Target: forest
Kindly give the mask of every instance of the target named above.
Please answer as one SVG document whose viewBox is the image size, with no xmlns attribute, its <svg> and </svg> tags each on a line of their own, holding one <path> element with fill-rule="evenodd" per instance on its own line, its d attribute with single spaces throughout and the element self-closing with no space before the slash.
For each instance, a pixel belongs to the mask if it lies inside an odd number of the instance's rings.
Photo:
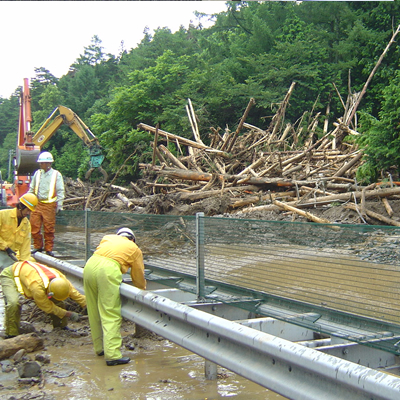
<svg viewBox="0 0 400 400">
<path fill-rule="evenodd" d="M 140 165 L 152 162 L 154 133 L 138 128 L 138 124 L 154 126 L 183 138 L 193 139 L 193 131 L 186 109 L 189 98 L 195 114 L 201 141 L 208 146 L 216 134 L 235 131 L 250 99 L 255 100 L 245 122 L 261 129 L 267 129 L 293 82 L 295 86 L 286 108 L 283 123 L 289 122 L 298 129 L 309 124 L 312 118 L 320 119 L 313 132 L 313 140 L 317 141 L 324 136 L 323 123 L 329 119 L 330 129 L 343 114 L 343 99 L 359 94 L 400 23 L 400 2 L 279 2 L 232 1 L 226 3 L 226 11 L 205 18 L 215 19 L 213 27 L 190 26 L 173 33 L 168 27 L 160 27 L 152 33 L 145 31 L 139 46 L 128 50 L 122 46 L 119 54 L 106 54 L 103 50 L 101 38 L 95 35 L 77 58 L 61 78 L 56 78 L 45 66 L 35 69 L 35 77 L 30 77 L 33 122 L 32 130 L 36 132 L 54 108 L 61 105 L 71 108 L 90 128 L 99 139 L 106 156 L 104 167 L 112 176 L 117 174 L 114 183 L 122 184 L 139 179 L 142 173 Z M 371 183 L 383 177 L 388 169 L 396 175 L 400 161 L 400 48 L 395 40 L 377 68 L 361 101 L 351 127 L 360 135 L 348 137 L 343 140 L 356 141 L 364 150 L 364 162 L 357 173 L 359 182 Z M 46 144 L 46 150 L 51 151 L 56 160 L 54 165 L 65 177 L 82 178 L 88 167 L 89 156 L 79 138 L 64 127 Z M 7 99 L 0 97 L 0 167 L 3 178 L 10 180 L 9 151 L 15 149 L 18 125 L 20 87 Z M 184 150 L 171 141 L 165 141 L 166 146 L 173 155 Z M 298 136 L 296 146 L 307 140 L 307 136 Z M 294 138 L 289 135 L 286 139 L 289 149 Z"/>
</svg>

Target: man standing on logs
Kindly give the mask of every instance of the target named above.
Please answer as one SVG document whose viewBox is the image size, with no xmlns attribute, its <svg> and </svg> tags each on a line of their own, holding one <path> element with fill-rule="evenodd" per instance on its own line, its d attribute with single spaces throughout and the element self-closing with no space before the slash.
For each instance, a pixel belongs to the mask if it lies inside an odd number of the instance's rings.
<svg viewBox="0 0 400 400">
<path fill-rule="evenodd" d="M 85 296 L 80 294 L 72 285 L 60 271 L 35 262 L 29 261 L 23 261 L 14 263 L 14 264 L 4 269 L 0 275 L 0 279 L 6 306 L 5 311 L 6 338 L 10 338 L 19 335 L 21 308 L 19 301 L 20 295 L 33 300 L 40 309 L 51 316 L 53 327 L 67 328 L 68 318 L 75 322 L 79 320 L 79 314 L 74 312 L 68 311 L 64 308 L 63 301 L 69 297 L 78 303 L 82 308 L 86 307 L 86 301 Z"/>
</svg>

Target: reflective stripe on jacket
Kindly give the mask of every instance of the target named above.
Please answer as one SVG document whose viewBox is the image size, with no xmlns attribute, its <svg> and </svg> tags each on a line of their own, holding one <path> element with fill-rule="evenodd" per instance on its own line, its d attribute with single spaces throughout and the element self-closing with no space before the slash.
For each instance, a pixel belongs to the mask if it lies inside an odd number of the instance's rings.
<svg viewBox="0 0 400 400">
<path fill-rule="evenodd" d="M 40 277 L 44 285 L 45 289 L 47 289 L 51 280 L 57 277 L 60 277 L 60 274 L 53 270 L 48 269 L 47 267 L 41 264 L 37 263 L 32 263 L 28 261 L 22 261 L 24 262 L 19 262 L 15 264 L 13 274 L 16 285 L 19 292 L 26 297 L 28 297 L 24 291 L 20 278 L 20 272 L 23 266 L 27 264 L 36 270 Z"/>
<path fill-rule="evenodd" d="M 40 309 L 48 314 L 52 314 L 62 319 L 68 311 L 56 305 L 47 295 L 47 290 L 44 285 L 43 278 L 46 282 L 49 278 L 44 269 L 48 270 L 56 276 L 66 279 L 66 278 L 60 271 L 35 262 L 16 262 L 10 268 L 12 277 L 14 277 L 14 281 L 16 284 L 14 271 L 19 267 L 19 275 L 20 283 L 23 289 L 25 297 L 33 299 L 35 303 Z M 79 293 L 68 280 L 70 288 L 69 298 L 77 302 L 82 307 L 86 307 L 86 300 L 85 296 Z M 40 270 L 45 275 L 40 275 Z M 40 265 L 39 269 L 34 267 Z M 6 267 L 2 274 L 6 271 Z"/>
<path fill-rule="evenodd" d="M 59 172 L 55 170 L 52 170 L 52 174 L 50 183 L 49 188 L 48 196 L 47 199 L 41 199 L 39 200 L 43 203 L 52 203 L 56 201 L 57 201 L 56 190 L 57 176 Z M 42 170 L 38 170 L 36 177 L 34 192 L 35 195 L 38 196 L 40 182 Z"/>
</svg>

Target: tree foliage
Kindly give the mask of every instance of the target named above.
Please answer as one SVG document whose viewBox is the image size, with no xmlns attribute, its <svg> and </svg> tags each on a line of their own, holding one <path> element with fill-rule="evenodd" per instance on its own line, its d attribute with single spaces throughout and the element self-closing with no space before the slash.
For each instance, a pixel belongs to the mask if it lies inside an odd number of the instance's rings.
<svg viewBox="0 0 400 400">
<path fill-rule="evenodd" d="M 360 143 L 365 147 L 365 152 L 367 155 L 367 162 L 364 167 L 360 172 L 358 176 L 359 180 L 370 181 L 376 179 L 378 171 L 387 171 L 394 167 L 397 171 L 400 166 L 400 71 L 397 69 L 390 84 L 383 90 L 383 100 L 381 109 L 379 113 L 379 119 L 363 112 L 361 122 L 364 133 L 360 139 Z"/>
</svg>

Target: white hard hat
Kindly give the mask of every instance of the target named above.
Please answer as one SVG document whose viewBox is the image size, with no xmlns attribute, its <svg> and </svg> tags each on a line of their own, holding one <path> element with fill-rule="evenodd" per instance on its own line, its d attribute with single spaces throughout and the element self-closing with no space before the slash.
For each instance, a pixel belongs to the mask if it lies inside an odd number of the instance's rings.
<svg viewBox="0 0 400 400">
<path fill-rule="evenodd" d="M 132 242 L 136 242 L 136 239 L 134 234 L 132 230 L 128 228 L 124 227 L 125 228 L 122 228 L 117 231 L 117 235 L 124 236 L 122 237 L 127 237 L 128 239 L 134 241 Z"/>
<path fill-rule="evenodd" d="M 49 152 L 42 152 L 39 156 L 37 160 L 38 163 L 45 162 L 54 162 L 54 160 L 52 154 Z"/>
</svg>

